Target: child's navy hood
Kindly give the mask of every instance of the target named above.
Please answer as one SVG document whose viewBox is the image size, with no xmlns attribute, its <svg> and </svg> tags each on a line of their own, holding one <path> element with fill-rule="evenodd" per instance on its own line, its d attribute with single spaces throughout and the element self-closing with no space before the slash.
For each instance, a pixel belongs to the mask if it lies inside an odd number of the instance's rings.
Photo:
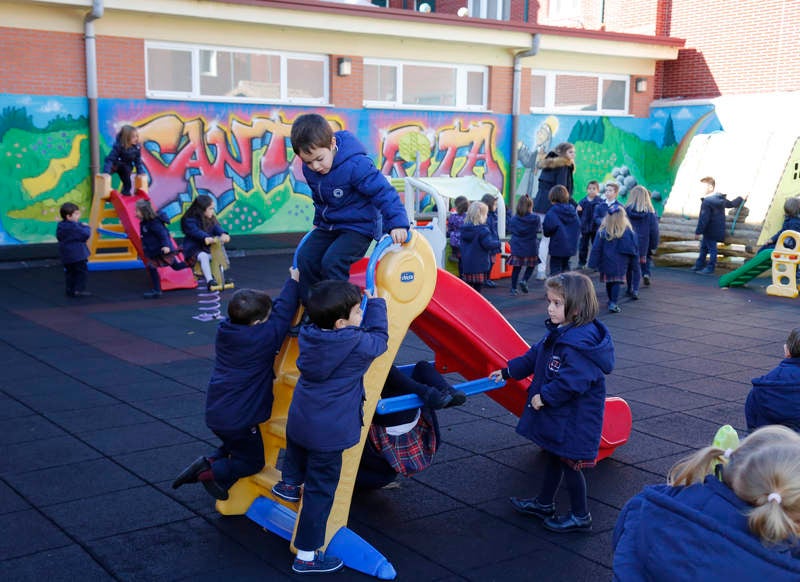
<svg viewBox="0 0 800 582">
<path fill-rule="evenodd" d="M 476 225 L 472 224 L 464 224 L 461 229 L 462 244 L 466 242 L 467 243 L 474 241 L 480 234 L 481 230 L 488 229 L 487 225 L 485 224 Z"/>
<path fill-rule="evenodd" d="M 335 330 L 324 330 L 313 324 L 302 326 L 298 339 L 300 351 L 297 361 L 297 366 L 308 380 L 315 383 L 323 382 L 329 379 L 334 373 L 350 356 L 361 340 L 362 334 L 361 329 L 353 326 Z"/>
<path fill-rule="evenodd" d="M 636 210 L 631 206 L 625 208 L 626 212 L 629 217 L 635 220 L 639 219 L 643 219 L 651 213 L 646 210 Z"/>
<path fill-rule="evenodd" d="M 364 147 L 354 135 L 348 131 L 337 131 L 335 135 L 337 150 L 333 160 L 332 167 L 335 167 L 345 162 L 350 158 L 357 155 L 367 155 Z"/>
<path fill-rule="evenodd" d="M 558 203 L 560 204 L 555 204 L 551 207 L 551 211 L 555 213 L 563 224 L 567 225 L 578 222 L 579 218 L 574 206 L 569 203 Z"/>
<path fill-rule="evenodd" d="M 615 363 L 615 351 L 610 332 L 606 326 L 600 320 L 594 320 L 584 325 L 571 327 L 564 331 L 561 337 L 563 341 L 567 342 L 572 348 L 580 352 L 601 369 L 604 374 L 609 374 L 613 371 Z"/>
</svg>

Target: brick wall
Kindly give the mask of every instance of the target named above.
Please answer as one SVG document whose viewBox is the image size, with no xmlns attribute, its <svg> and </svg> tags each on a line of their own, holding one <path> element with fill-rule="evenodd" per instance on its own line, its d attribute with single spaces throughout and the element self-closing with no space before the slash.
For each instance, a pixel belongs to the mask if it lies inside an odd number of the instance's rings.
<svg viewBox="0 0 800 582">
<path fill-rule="evenodd" d="M 358 57 L 346 56 L 351 59 L 351 75 L 344 77 L 338 76 L 338 59 L 346 55 L 331 55 L 330 65 L 329 66 L 331 74 L 330 85 L 330 99 L 333 106 L 343 108 L 361 109 L 363 105 L 363 74 L 364 70 L 363 59 Z"/>
<path fill-rule="evenodd" d="M 144 40 L 140 39 L 97 36 L 97 47 L 98 91 L 99 98 L 146 99 L 146 80 Z"/>
<path fill-rule="evenodd" d="M 499 114 L 511 114 L 512 108 L 513 66 L 506 67 L 492 66 L 489 72 L 488 109 L 494 113 Z M 526 84 L 523 80 L 523 85 L 527 84 L 528 95 L 527 100 L 521 102 L 521 112 L 526 112 L 530 102 L 530 72 L 528 77 L 523 77 L 527 82 Z"/>
<path fill-rule="evenodd" d="M 75 96 L 86 96 L 85 56 L 83 34 L 40 31 L 0 27 L 0 93 Z"/>
<path fill-rule="evenodd" d="M 610 31 L 650 35 L 655 35 L 658 22 L 657 16 L 662 0 L 605 0 L 604 7 L 603 22 L 605 30 Z"/>
</svg>

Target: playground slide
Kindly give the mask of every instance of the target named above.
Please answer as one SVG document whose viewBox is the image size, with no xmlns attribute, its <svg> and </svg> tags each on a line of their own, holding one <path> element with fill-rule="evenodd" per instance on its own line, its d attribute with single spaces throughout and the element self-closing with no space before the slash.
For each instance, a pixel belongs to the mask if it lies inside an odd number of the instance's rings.
<svg viewBox="0 0 800 582">
<path fill-rule="evenodd" d="M 738 287 L 744 285 L 772 267 L 772 247 L 761 251 L 754 257 L 735 270 L 725 274 L 720 277 L 719 282 L 719 287 Z"/>
<path fill-rule="evenodd" d="M 134 246 L 140 258 L 146 261 L 143 253 L 139 227 L 139 221 L 135 214 L 135 205 L 138 200 L 143 199 L 149 200 L 148 195 L 142 190 L 137 190 L 134 196 L 121 196 L 117 190 L 111 190 L 110 200 L 116 211 L 130 241 Z M 197 283 L 191 269 L 185 269 L 176 271 L 169 267 L 158 267 L 158 271 L 161 278 L 162 291 L 166 291 L 178 289 L 192 289 L 197 287 Z"/>
</svg>

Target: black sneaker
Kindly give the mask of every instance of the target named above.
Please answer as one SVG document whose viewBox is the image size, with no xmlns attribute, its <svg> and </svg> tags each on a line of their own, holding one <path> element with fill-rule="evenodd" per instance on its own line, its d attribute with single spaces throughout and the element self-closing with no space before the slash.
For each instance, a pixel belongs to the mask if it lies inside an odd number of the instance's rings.
<svg viewBox="0 0 800 582">
<path fill-rule="evenodd" d="M 92 293 L 84 290 L 85 291 L 75 291 L 73 294 L 74 297 L 88 297 L 92 296 Z"/>
<path fill-rule="evenodd" d="M 462 405 L 467 402 L 467 397 L 466 393 L 461 390 L 457 390 L 451 388 L 449 392 L 451 397 L 450 401 L 445 405 L 446 408 L 456 406 Z"/>
<path fill-rule="evenodd" d="M 342 560 L 334 556 L 326 556 L 323 552 L 317 551 L 312 561 L 304 561 L 296 557 L 292 565 L 292 569 L 295 573 L 302 574 L 320 574 L 336 572 L 341 569 L 344 565 Z"/>
<path fill-rule="evenodd" d="M 201 456 L 194 461 L 179 474 L 172 484 L 172 488 L 176 489 L 185 484 L 197 483 L 199 474 L 210 469 L 211 467 L 209 462 L 205 457 Z"/>
<path fill-rule="evenodd" d="M 518 284 L 519 288 L 522 292 L 526 294 L 530 291 L 529 290 L 527 282 L 523 281 Z"/>
<path fill-rule="evenodd" d="M 511 497 L 510 500 L 513 508 L 518 512 L 525 515 L 537 517 L 541 519 L 548 519 L 555 515 L 555 504 L 553 503 L 547 505 L 539 503 L 536 498 L 523 498 Z"/>
<path fill-rule="evenodd" d="M 651 276 L 649 275 L 643 275 L 643 282 L 645 286 L 649 286 L 651 283 Z"/>
<path fill-rule="evenodd" d="M 271 490 L 274 495 L 283 500 L 290 502 L 299 502 L 301 495 L 300 486 L 289 484 L 283 481 L 280 481 L 274 485 Z"/>
<path fill-rule="evenodd" d="M 218 500 L 227 500 L 229 496 L 228 490 L 224 488 L 215 480 L 211 479 L 212 480 L 201 480 L 200 482 L 209 494 L 213 497 Z"/>
<path fill-rule="evenodd" d="M 547 519 L 543 522 L 543 526 L 550 531 L 558 533 L 581 532 L 588 532 L 592 530 L 592 516 L 588 513 L 582 517 L 575 516 L 574 514 L 570 513 L 564 516 L 552 517 Z"/>
<path fill-rule="evenodd" d="M 490 279 L 487 279 L 485 282 L 486 287 L 491 288 L 496 288 L 497 286 L 495 282 Z"/>
<path fill-rule="evenodd" d="M 207 290 L 209 291 L 213 291 L 212 287 L 218 287 L 218 283 L 215 279 L 211 278 L 207 283 Z"/>
</svg>

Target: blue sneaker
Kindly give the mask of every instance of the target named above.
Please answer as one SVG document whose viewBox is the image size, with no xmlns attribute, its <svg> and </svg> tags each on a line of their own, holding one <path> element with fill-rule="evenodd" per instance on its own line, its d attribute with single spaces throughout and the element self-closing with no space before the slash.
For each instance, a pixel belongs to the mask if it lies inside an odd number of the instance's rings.
<svg viewBox="0 0 800 582">
<path fill-rule="evenodd" d="M 333 556 L 326 556 L 323 552 L 317 551 L 312 561 L 306 561 L 295 558 L 291 569 L 296 573 L 301 574 L 320 574 L 336 572 L 342 568 L 344 564 L 342 560 Z"/>
<path fill-rule="evenodd" d="M 608 309 L 609 313 L 619 313 L 621 312 L 621 308 L 615 303 L 610 303 Z"/>
<path fill-rule="evenodd" d="M 540 503 L 536 498 L 523 498 L 511 497 L 510 501 L 515 511 L 524 515 L 533 516 L 543 519 L 551 518 L 555 513 L 555 504 L 553 503 L 545 505 Z"/>
<path fill-rule="evenodd" d="M 271 490 L 274 495 L 285 501 L 292 502 L 298 502 L 300 499 L 301 493 L 299 485 L 293 485 L 280 480 L 279 482 L 274 485 Z"/>
<path fill-rule="evenodd" d="M 576 516 L 572 513 L 566 515 L 558 517 L 550 517 L 543 522 L 543 526 L 550 531 L 558 533 L 579 532 L 588 532 L 592 530 L 592 515 L 588 513 L 584 516 L 580 517 Z"/>
</svg>

